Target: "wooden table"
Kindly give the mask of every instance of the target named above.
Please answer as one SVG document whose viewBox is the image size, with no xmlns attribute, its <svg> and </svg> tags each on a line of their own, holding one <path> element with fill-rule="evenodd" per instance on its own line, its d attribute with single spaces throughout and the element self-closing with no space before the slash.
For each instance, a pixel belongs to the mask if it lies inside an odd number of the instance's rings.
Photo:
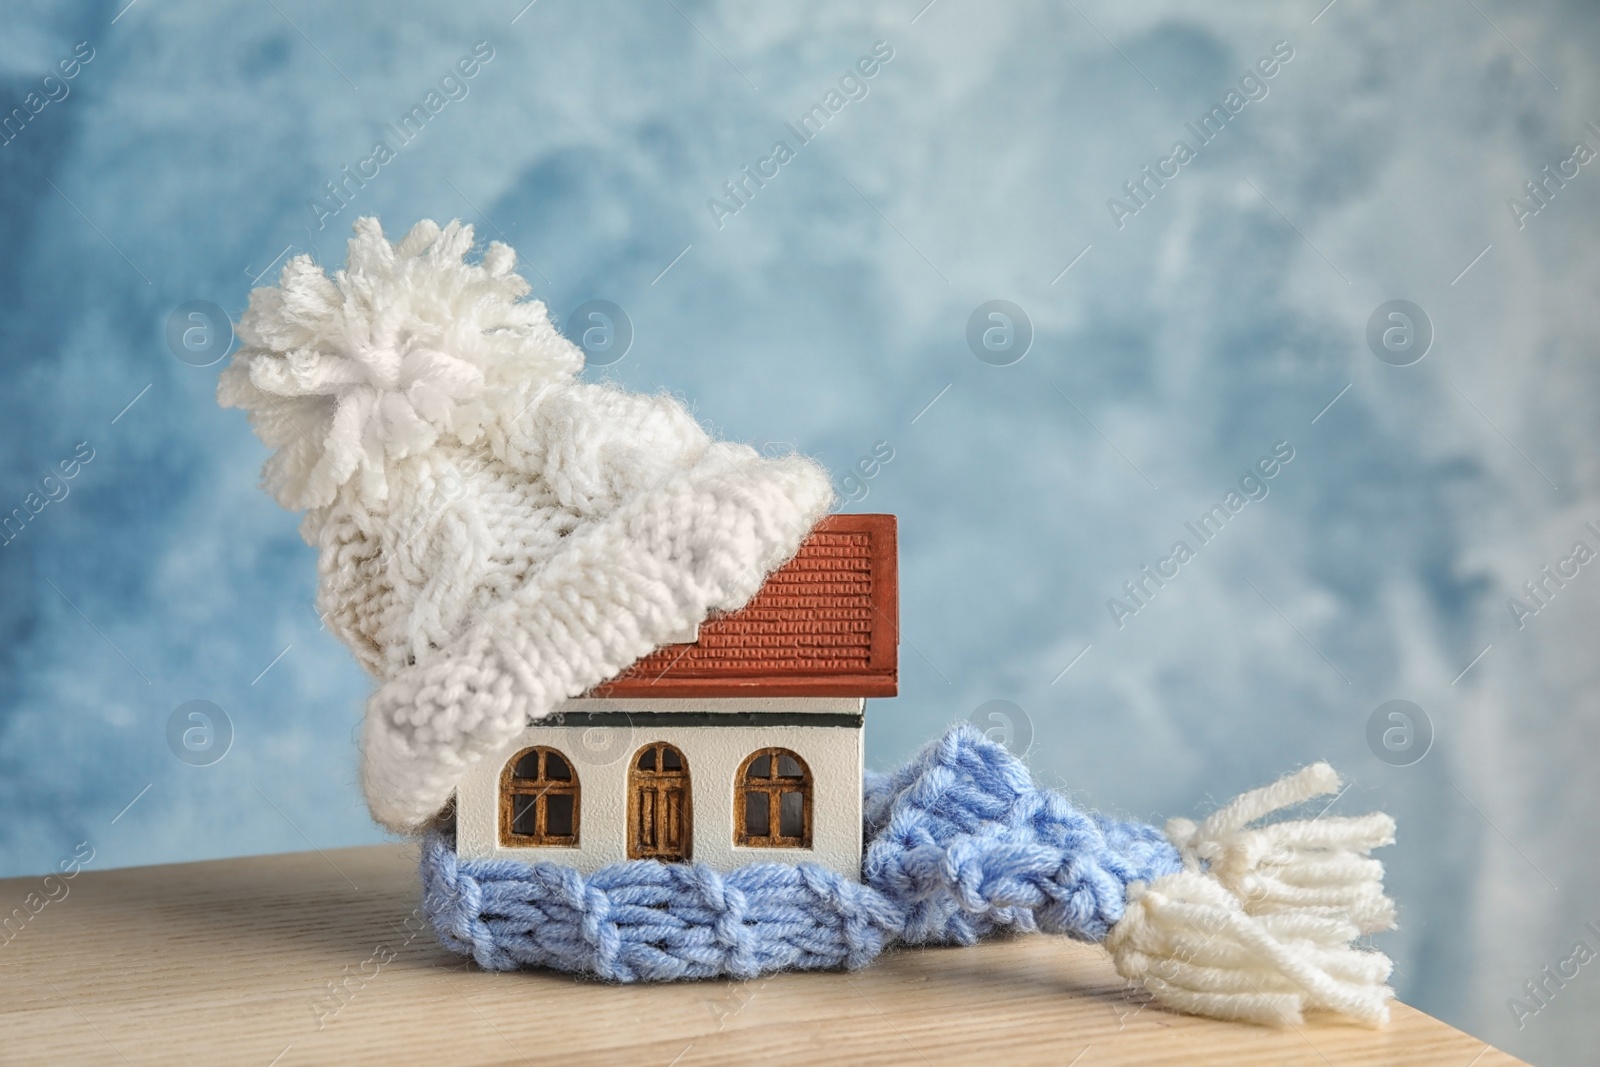
<svg viewBox="0 0 1600 1067">
<path fill-rule="evenodd" d="M 329 1063 L 528 1064 L 622 1064 L 651 1067 L 817 1061 L 856 1064 L 1225 1064 L 1229 1067 L 1350 1064 L 1496 1066 L 1520 1062 L 1403 1004 L 1381 1032 L 1328 1020 L 1277 1030 L 1171 1014 L 1128 992 L 1098 947 L 1040 936 L 1004 939 L 977 947 L 895 950 L 860 973 L 791 974 L 747 982 L 715 981 L 624 988 L 547 973 L 486 974 L 440 948 L 418 918 L 415 849 L 402 846 L 373 847 L 83 873 L 63 885 L 33 877 L 0 882 L 0 913 L 54 894 L 0 949 L 0 1062 L 37 1064 L 248 1064 L 260 1067 Z"/>
</svg>

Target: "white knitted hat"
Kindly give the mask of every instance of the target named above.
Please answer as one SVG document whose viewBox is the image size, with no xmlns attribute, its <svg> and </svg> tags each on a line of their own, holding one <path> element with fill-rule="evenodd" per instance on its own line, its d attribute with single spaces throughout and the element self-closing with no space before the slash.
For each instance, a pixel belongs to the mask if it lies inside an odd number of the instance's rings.
<svg viewBox="0 0 1600 1067">
<path fill-rule="evenodd" d="M 307 509 L 300 534 L 319 551 L 319 606 L 328 624 L 380 683 L 365 711 L 362 780 L 373 817 L 395 831 L 417 830 L 446 805 L 462 772 L 559 704 L 618 674 L 645 654 L 690 632 L 712 612 L 738 609 L 790 557 L 833 502 L 827 474 L 805 457 L 764 458 L 746 446 L 713 441 L 679 402 L 577 381 L 584 354 L 555 330 L 542 303 L 529 299 L 510 247 L 492 242 L 480 263 L 467 263 L 472 227 L 423 221 L 392 246 L 374 218 L 357 221 L 345 267 L 330 280 L 308 255 L 289 261 L 276 287 L 256 288 L 237 330 L 243 343 L 218 381 L 219 404 L 246 409 L 259 438 L 275 451 L 263 468 L 263 483 L 287 509 Z"/>
</svg>

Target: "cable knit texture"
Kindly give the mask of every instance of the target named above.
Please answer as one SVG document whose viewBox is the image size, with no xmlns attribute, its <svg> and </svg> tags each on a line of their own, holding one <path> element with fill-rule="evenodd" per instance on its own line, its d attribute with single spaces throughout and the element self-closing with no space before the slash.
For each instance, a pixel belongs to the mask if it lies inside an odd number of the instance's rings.
<svg viewBox="0 0 1600 1067">
<path fill-rule="evenodd" d="M 1123 913 L 1130 885 L 1182 870 L 1179 852 L 1156 827 L 1081 813 L 1063 796 L 1036 788 L 1024 765 L 969 724 L 959 724 L 892 776 L 870 776 L 865 786 L 868 844 L 863 885 L 817 865 L 757 863 L 723 874 L 702 865 L 636 861 L 605 867 L 586 878 L 570 868 L 547 863 L 458 859 L 448 836 L 431 835 L 423 847 L 424 911 L 446 947 L 496 971 L 534 965 L 627 981 L 755 975 L 782 969 L 859 968 L 893 942 L 969 944 L 1002 926 L 1100 941 Z"/>
<path fill-rule="evenodd" d="M 560 335 L 518 274 L 512 249 L 497 242 L 471 263 L 472 227 L 422 222 L 392 245 L 372 218 L 356 222 L 345 267 L 330 279 L 307 255 L 289 261 L 276 286 L 255 289 L 238 331 L 243 343 L 218 382 L 219 403 L 246 409 L 259 438 L 274 451 L 263 468 L 263 484 L 286 508 L 306 510 L 301 535 L 318 550 L 319 611 L 379 684 L 368 705 L 363 734 L 362 784 L 375 819 L 398 832 L 419 829 L 445 806 L 462 772 L 536 720 L 718 612 L 739 609 L 793 553 L 833 501 L 826 472 L 803 456 L 765 458 L 745 446 L 713 441 L 677 400 L 578 381 L 583 352 Z"/>
<path fill-rule="evenodd" d="M 1298 1023 L 1307 1009 L 1336 1012 L 1375 1027 L 1387 1020 L 1389 959 L 1351 943 L 1362 934 L 1393 926 L 1393 905 L 1381 892 L 1382 867 L 1365 852 L 1392 840 L 1393 823 L 1384 815 L 1283 822 L 1251 830 L 1249 823 L 1338 786 L 1332 771 L 1321 763 L 1240 798 L 1200 825 L 1174 819 L 1167 829 L 1081 812 L 1060 794 L 1037 788 L 1019 760 L 963 722 L 891 776 L 871 775 L 864 784 L 866 851 L 862 884 L 815 865 L 755 863 L 722 875 L 703 865 L 637 861 L 605 867 L 588 877 L 556 864 L 459 859 L 447 835 L 427 838 L 421 864 L 425 913 L 446 947 L 496 971 L 531 966 L 590 973 L 620 982 L 755 975 L 780 969 L 859 968 L 894 942 L 968 944 L 1000 928 L 1061 934 L 1105 944 L 1119 973 L 1170 1009 L 1265 1024 Z"/>
</svg>

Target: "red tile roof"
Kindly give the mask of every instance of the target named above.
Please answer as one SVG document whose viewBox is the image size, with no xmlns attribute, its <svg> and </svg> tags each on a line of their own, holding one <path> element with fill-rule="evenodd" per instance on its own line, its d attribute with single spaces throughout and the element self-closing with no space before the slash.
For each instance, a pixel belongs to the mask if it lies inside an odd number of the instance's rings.
<svg viewBox="0 0 1600 1067">
<path fill-rule="evenodd" d="M 763 696 L 890 696 L 896 693 L 898 628 L 896 523 L 893 515 L 830 515 L 817 525 L 792 560 L 771 574 L 759 593 L 741 610 L 704 621 L 694 643 L 663 646 L 589 694 L 598 697 L 708 697 L 753 694 Z"/>
</svg>

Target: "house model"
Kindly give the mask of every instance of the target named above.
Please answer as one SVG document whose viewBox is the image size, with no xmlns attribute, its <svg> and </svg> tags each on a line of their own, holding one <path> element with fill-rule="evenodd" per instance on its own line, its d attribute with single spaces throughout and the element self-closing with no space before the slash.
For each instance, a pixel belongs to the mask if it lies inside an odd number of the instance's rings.
<svg viewBox="0 0 1600 1067">
<path fill-rule="evenodd" d="M 464 858 L 560 863 L 588 874 L 607 864 L 636 859 L 701 862 L 725 871 L 753 862 L 816 863 L 859 879 L 861 856 L 864 698 L 896 695 L 898 605 L 895 516 L 837 515 L 821 520 L 791 561 L 774 572 L 744 609 L 707 620 L 685 643 L 664 646 L 581 698 L 572 699 L 472 769 L 457 786 L 457 852 Z"/>
</svg>

